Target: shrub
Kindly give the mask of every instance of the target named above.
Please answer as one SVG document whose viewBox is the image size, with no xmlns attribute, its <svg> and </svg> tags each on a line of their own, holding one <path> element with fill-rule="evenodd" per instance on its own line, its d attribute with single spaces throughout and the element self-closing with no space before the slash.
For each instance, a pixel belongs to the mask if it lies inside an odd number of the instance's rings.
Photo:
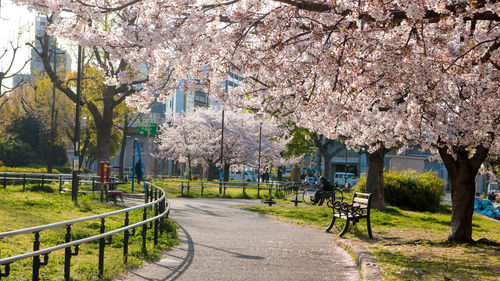
<svg viewBox="0 0 500 281">
<path fill-rule="evenodd" d="M 384 173 L 384 189 L 385 201 L 390 205 L 417 211 L 435 211 L 439 206 L 442 194 L 442 189 L 444 182 L 442 179 L 438 178 L 435 172 L 418 173 L 415 171 L 405 171 L 401 172 L 397 171 L 388 171 Z M 366 185 L 366 178 L 362 177 L 358 183 L 354 188 L 358 191 L 364 192 Z"/>
<path fill-rule="evenodd" d="M 0 166 L 0 172 L 8 172 L 27 173 L 46 173 L 48 169 L 44 168 L 24 167 L 12 167 Z M 57 174 L 61 173 L 56 169 L 53 169 L 52 172 L 53 174 Z"/>
<path fill-rule="evenodd" d="M 7 135 L 0 140 L 0 159 L 5 165 L 17 167 L 29 164 L 35 157 L 35 154 L 27 143 L 24 143 L 23 141 L 16 139 L 11 136 Z"/>
</svg>

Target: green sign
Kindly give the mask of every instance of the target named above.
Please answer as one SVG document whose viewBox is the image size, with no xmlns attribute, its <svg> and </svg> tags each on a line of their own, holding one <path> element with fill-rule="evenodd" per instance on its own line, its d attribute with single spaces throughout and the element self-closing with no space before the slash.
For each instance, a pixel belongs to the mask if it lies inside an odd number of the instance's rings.
<svg viewBox="0 0 500 281">
<path fill-rule="evenodd" d="M 156 135 L 157 131 L 157 124 L 155 123 L 142 123 L 144 124 L 140 124 L 138 128 L 138 134 L 141 135 Z"/>
</svg>

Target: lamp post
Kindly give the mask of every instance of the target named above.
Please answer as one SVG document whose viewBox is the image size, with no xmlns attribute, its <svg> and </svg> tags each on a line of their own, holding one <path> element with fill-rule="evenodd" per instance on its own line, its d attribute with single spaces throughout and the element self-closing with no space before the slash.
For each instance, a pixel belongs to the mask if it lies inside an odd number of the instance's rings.
<svg viewBox="0 0 500 281">
<path fill-rule="evenodd" d="M 219 176 L 219 181 L 221 182 L 225 177 L 226 176 L 224 171 L 225 169 L 223 159 L 223 151 L 224 133 L 224 110 L 222 102 L 221 103 L 222 109 L 222 113 L 221 132 L 221 154 L 220 158 L 221 164 L 221 168 L 223 172 L 224 178 L 221 179 Z M 227 94 L 228 90 L 228 79 L 226 79 L 225 84 L 225 91 Z M 222 192 L 222 183 L 220 183 L 219 188 L 219 194 L 223 193 Z"/>
<path fill-rule="evenodd" d="M 81 46 L 78 46 L 77 71 L 76 111 L 75 114 L 75 124 L 74 137 L 75 135 L 74 152 L 73 166 L 72 177 L 72 200 L 76 202 L 78 195 L 78 184 L 79 164 L 80 148 L 79 150 L 80 134 L 80 111 L 81 91 L 82 67 L 83 63 L 82 61 L 83 51 Z"/>
<path fill-rule="evenodd" d="M 260 173 L 261 165 L 261 146 L 262 128 L 262 122 L 260 122 L 259 125 L 259 138 L 258 155 L 258 188 L 260 188 L 261 176 L 261 171 Z"/>
</svg>

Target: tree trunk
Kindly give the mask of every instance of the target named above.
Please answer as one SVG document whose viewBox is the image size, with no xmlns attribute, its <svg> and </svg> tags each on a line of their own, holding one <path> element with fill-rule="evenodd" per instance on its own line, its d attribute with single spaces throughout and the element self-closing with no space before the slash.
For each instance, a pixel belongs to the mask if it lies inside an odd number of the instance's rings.
<svg viewBox="0 0 500 281">
<path fill-rule="evenodd" d="M 482 163 L 486 158 L 488 154 L 488 150 L 481 146 L 476 149 L 473 157 L 470 157 L 470 151 L 463 149 L 456 149 L 456 158 L 449 154 L 446 148 L 439 148 L 440 155 L 450 175 L 452 204 L 452 212 L 450 236 L 448 238 L 449 241 L 458 242 L 473 242 L 472 235 L 472 220 L 474 207 L 475 185 L 475 178 Z"/>
<path fill-rule="evenodd" d="M 460 164 L 459 162 L 458 167 L 459 173 L 450 179 L 452 188 L 451 192 L 452 202 L 451 232 L 449 237 L 449 241 L 472 242 L 472 219 L 474 207 L 475 179 L 477 172 L 472 170 L 467 163 Z"/>
<path fill-rule="evenodd" d="M 215 165 L 213 163 L 209 163 L 208 168 L 207 175 L 207 179 L 208 181 L 212 181 L 214 179 L 213 175 L 214 177 L 214 171 Z"/>
<path fill-rule="evenodd" d="M 331 165 L 331 161 L 333 157 L 333 155 L 328 153 L 325 153 L 324 156 L 325 165 L 324 176 L 329 180 L 333 180 L 332 177 Z"/>
<path fill-rule="evenodd" d="M 192 180 L 192 176 L 191 171 L 192 173 L 191 161 L 191 157 L 192 156 L 188 155 L 188 180 Z"/>
<path fill-rule="evenodd" d="M 226 163 L 224 165 L 224 181 L 229 181 L 229 177 L 230 169 L 229 171 L 230 165 Z"/>
<path fill-rule="evenodd" d="M 367 153 L 367 162 L 366 185 L 366 192 L 372 194 L 372 201 L 371 208 L 378 209 L 385 209 L 384 188 L 383 181 L 384 160 L 384 156 L 388 150 L 383 146 L 372 153 Z"/>
<path fill-rule="evenodd" d="M 101 162 L 108 162 L 110 158 L 111 150 L 111 139 L 112 125 L 112 121 L 110 117 L 108 122 L 96 122 L 97 132 L 97 153 L 96 158 L 99 166 Z M 100 169 L 98 169 L 98 174 L 100 174 Z"/>
</svg>

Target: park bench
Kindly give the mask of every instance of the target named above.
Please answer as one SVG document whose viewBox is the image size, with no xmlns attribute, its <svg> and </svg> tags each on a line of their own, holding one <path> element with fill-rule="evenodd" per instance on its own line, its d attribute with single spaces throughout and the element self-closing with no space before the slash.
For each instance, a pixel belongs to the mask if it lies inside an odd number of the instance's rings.
<svg viewBox="0 0 500 281">
<path fill-rule="evenodd" d="M 110 197 L 112 197 L 115 205 L 118 197 L 120 198 L 122 203 L 124 203 L 123 195 L 124 193 L 123 191 L 119 190 L 116 189 L 117 185 L 126 184 L 125 182 L 108 182 L 110 183 L 105 183 L 109 185 L 109 189 L 107 192 Z"/>
<path fill-rule="evenodd" d="M 345 224 L 342 231 L 339 234 L 339 236 L 343 236 L 347 232 L 350 222 L 352 222 L 353 226 L 358 223 L 360 219 L 366 219 L 367 225 L 367 229 L 369 237 L 373 238 L 371 229 L 370 218 L 370 212 L 372 195 L 368 193 L 361 193 L 355 192 L 351 204 L 345 202 L 339 201 L 335 201 L 328 205 L 333 210 L 332 220 L 326 231 L 329 232 L 334 225 L 337 218 L 345 220 Z"/>
</svg>

